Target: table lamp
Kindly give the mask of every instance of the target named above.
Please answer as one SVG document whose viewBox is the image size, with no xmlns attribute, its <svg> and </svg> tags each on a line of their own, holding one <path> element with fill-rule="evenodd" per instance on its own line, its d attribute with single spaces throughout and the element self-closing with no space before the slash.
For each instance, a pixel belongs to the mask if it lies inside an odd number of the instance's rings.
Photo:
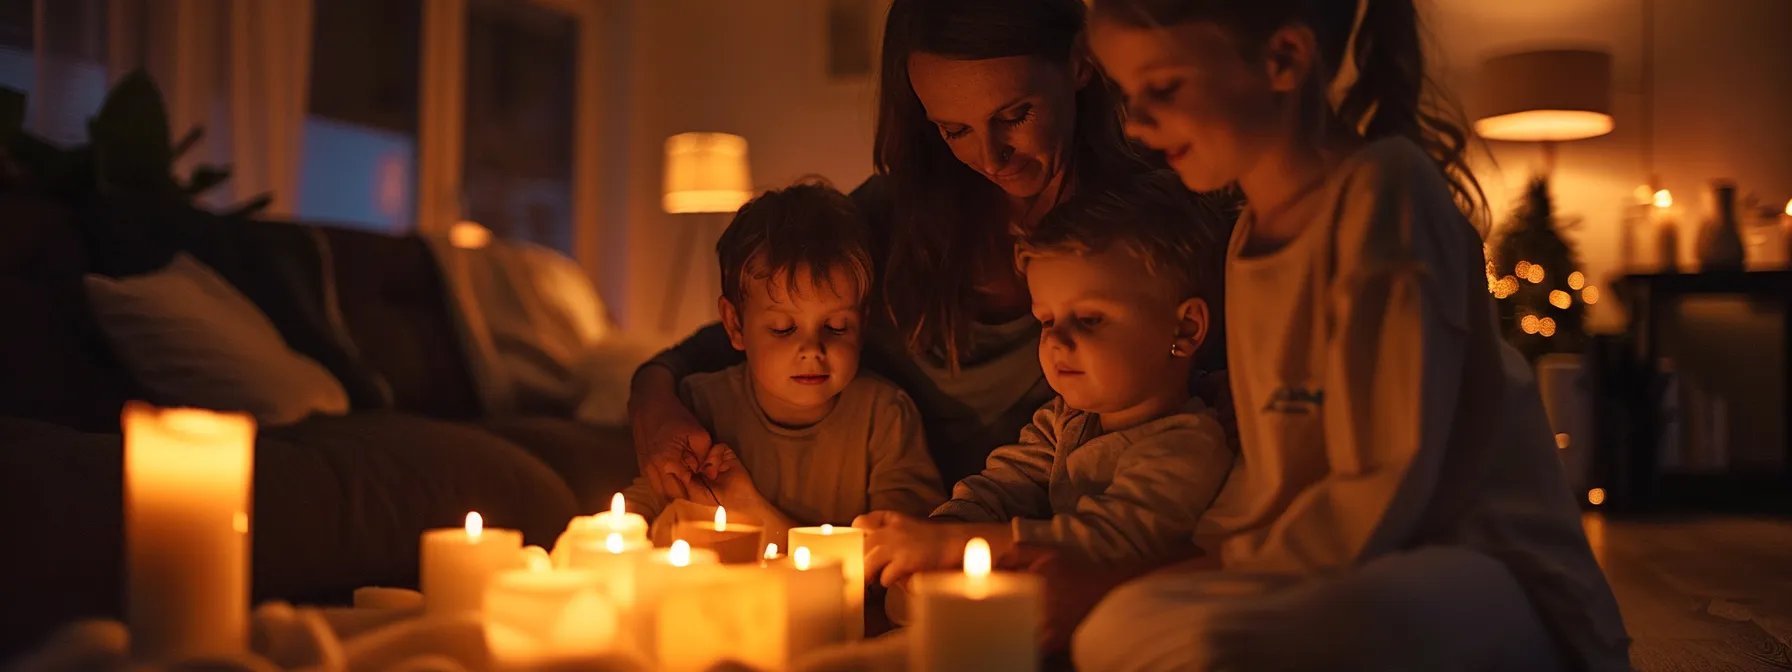
<svg viewBox="0 0 1792 672">
<path fill-rule="evenodd" d="M 737 135 L 711 132 L 688 132 L 670 136 L 665 143 L 665 162 L 663 208 L 668 214 L 734 213 L 752 197 L 746 138 Z M 669 331 L 674 327 L 689 267 L 675 262 L 668 265 L 672 268 L 662 309 L 661 331 Z M 696 234 L 697 224 L 681 227 L 675 254 L 689 255 L 714 273 L 716 261 L 699 244 Z"/>
<path fill-rule="evenodd" d="M 1612 58 L 1608 52 L 1562 49 L 1524 52 L 1496 57 L 1483 62 L 1480 90 L 1487 113 L 1474 122 L 1475 131 L 1484 138 L 1493 140 L 1542 142 L 1544 151 L 1544 174 L 1554 171 L 1555 143 L 1596 137 L 1611 132 L 1614 126 L 1611 110 Z"/>
</svg>

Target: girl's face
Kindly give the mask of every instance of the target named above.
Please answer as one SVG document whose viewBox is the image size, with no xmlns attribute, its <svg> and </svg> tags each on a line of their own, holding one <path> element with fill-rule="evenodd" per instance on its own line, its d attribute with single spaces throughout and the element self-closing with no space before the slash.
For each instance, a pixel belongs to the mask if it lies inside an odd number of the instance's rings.
<svg viewBox="0 0 1792 672">
<path fill-rule="evenodd" d="M 1267 65 L 1249 60 L 1234 38 L 1211 23 L 1184 23 L 1162 28 L 1136 28 L 1098 19 L 1089 29 L 1089 44 L 1100 64 L 1128 97 L 1127 133 L 1161 152 L 1188 188 L 1201 192 L 1225 187 L 1252 169 L 1274 142 L 1284 124 L 1285 86 Z"/>
<path fill-rule="evenodd" d="M 955 157 L 1015 198 L 1031 198 L 1045 191 L 1062 169 L 1075 125 L 1075 94 L 1088 73 L 1028 56 L 972 60 L 957 60 L 926 53 L 914 53 L 908 63 L 910 84 L 932 122 Z"/>
</svg>

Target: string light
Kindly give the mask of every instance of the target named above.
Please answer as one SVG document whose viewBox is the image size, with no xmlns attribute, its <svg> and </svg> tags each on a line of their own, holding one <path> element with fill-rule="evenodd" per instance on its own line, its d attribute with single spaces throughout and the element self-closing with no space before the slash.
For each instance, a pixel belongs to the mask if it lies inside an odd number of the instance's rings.
<svg viewBox="0 0 1792 672">
<path fill-rule="evenodd" d="M 1538 320 L 1538 333 L 1544 337 L 1553 337 L 1556 332 L 1556 323 L 1552 318 L 1544 317 Z"/>
<path fill-rule="evenodd" d="M 1558 449 L 1565 449 L 1569 448 L 1571 442 L 1569 433 L 1556 433 L 1555 439 Z"/>
<path fill-rule="evenodd" d="M 1552 290 L 1549 296 L 1550 303 L 1557 308 L 1562 309 L 1567 309 L 1570 307 L 1572 300 L 1571 296 L 1566 292 L 1561 290 Z"/>
<path fill-rule="evenodd" d="M 1528 278 L 1533 265 L 1530 261 L 1521 260 L 1515 265 L 1514 270 L 1515 275 L 1520 278 Z"/>
<path fill-rule="evenodd" d="M 1585 277 L 1581 272 L 1575 271 L 1570 274 L 1567 279 L 1569 288 L 1573 290 L 1581 290 L 1585 284 Z"/>
<path fill-rule="evenodd" d="M 1516 277 L 1508 275 L 1500 279 L 1495 286 L 1494 294 L 1496 298 L 1503 299 L 1507 298 L 1516 293 L 1520 287 Z"/>
<path fill-rule="evenodd" d="M 1524 315 L 1520 321 L 1520 328 L 1527 334 L 1536 334 L 1539 329 L 1539 319 L 1534 315 Z"/>
<path fill-rule="evenodd" d="M 1544 280 L 1545 274 L 1544 268 L 1539 264 L 1534 264 L 1529 267 L 1529 275 L 1525 278 L 1534 284 L 1540 283 Z"/>
<path fill-rule="evenodd" d="M 1592 305 L 1598 302 L 1600 294 L 1596 287 L 1592 286 L 1587 286 L 1582 291 L 1582 300 L 1587 304 Z"/>
<path fill-rule="evenodd" d="M 1588 491 L 1588 499 L 1589 503 L 1595 506 L 1601 505 L 1605 501 L 1606 495 L 1605 491 L 1601 488 L 1594 488 Z"/>
</svg>

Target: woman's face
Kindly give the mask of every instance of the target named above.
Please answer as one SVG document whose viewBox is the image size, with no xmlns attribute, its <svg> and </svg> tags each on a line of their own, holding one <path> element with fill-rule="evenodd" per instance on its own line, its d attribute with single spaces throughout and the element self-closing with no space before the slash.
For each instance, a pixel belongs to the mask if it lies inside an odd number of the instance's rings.
<svg viewBox="0 0 1792 672">
<path fill-rule="evenodd" d="M 1073 68 L 1027 56 L 972 60 L 958 60 L 926 53 L 914 53 L 908 63 L 910 83 L 931 121 L 956 158 L 1016 198 L 1031 198 L 1043 192 L 1063 168 L 1075 124 L 1075 94 L 1089 74 L 1086 68 Z"/>
<path fill-rule="evenodd" d="M 1098 20 L 1090 26 L 1089 45 L 1105 71 L 1121 88 L 1128 98 L 1127 133 L 1153 148 L 1163 151 L 1169 163 L 1191 190 L 1204 191 L 1225 187 L 1252 169 L 1276 137 L 1282 115 L 1275 85 L 1267 68 L 1246 59 L 1232 37 L 1212 23 L 1185 23 L 1162 28 L 1136 28 Z"/>
</svg>

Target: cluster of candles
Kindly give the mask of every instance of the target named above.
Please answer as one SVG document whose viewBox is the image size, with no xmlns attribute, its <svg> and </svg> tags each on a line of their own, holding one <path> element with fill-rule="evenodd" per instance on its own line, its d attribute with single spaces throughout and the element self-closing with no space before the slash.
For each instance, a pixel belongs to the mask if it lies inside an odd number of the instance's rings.
<svg viewBox="0 0 1792 672">
<path fill-rule="evenodd" d="M 669 548 L 653 548 L 644 517 L 626 511 L 619 493 L 610 511 L 574 518 L 550 551 L 525 545 L 518 530 L 487 527 L 479 512 L 468 513 L 462 527 L 427 530 L 421 534 L 421 584 L 425 617 L 475 615 L 481 619 L 493 669 L 561 668 L 628 659 L 662 670 L 702 670 L 727 662 L 765 670 L 785 669 L 806 653 L 864 637 L 864 530 L 824 525 L 789 529 L 785 556 L 760 526 L 728 522 L 725 509 L 717 508 L 713 522 L 678 523 Z M 133 656 L 148 662 L 234 654 L 247 649 L 249 504 L 254 426 L 246 416 L 188 409 L 162 410 L 134 403 L 125 413 L 125 476 L 130 625 Z M 992 571 L 988 544 L 979 538 L 966 547 L 964 571 L 918 575 L 912 586 L 911 669 L 1034 669 L 1035 637 L 1041 611 L 1040 586 L 1035 577 Z"/>
</svg>

